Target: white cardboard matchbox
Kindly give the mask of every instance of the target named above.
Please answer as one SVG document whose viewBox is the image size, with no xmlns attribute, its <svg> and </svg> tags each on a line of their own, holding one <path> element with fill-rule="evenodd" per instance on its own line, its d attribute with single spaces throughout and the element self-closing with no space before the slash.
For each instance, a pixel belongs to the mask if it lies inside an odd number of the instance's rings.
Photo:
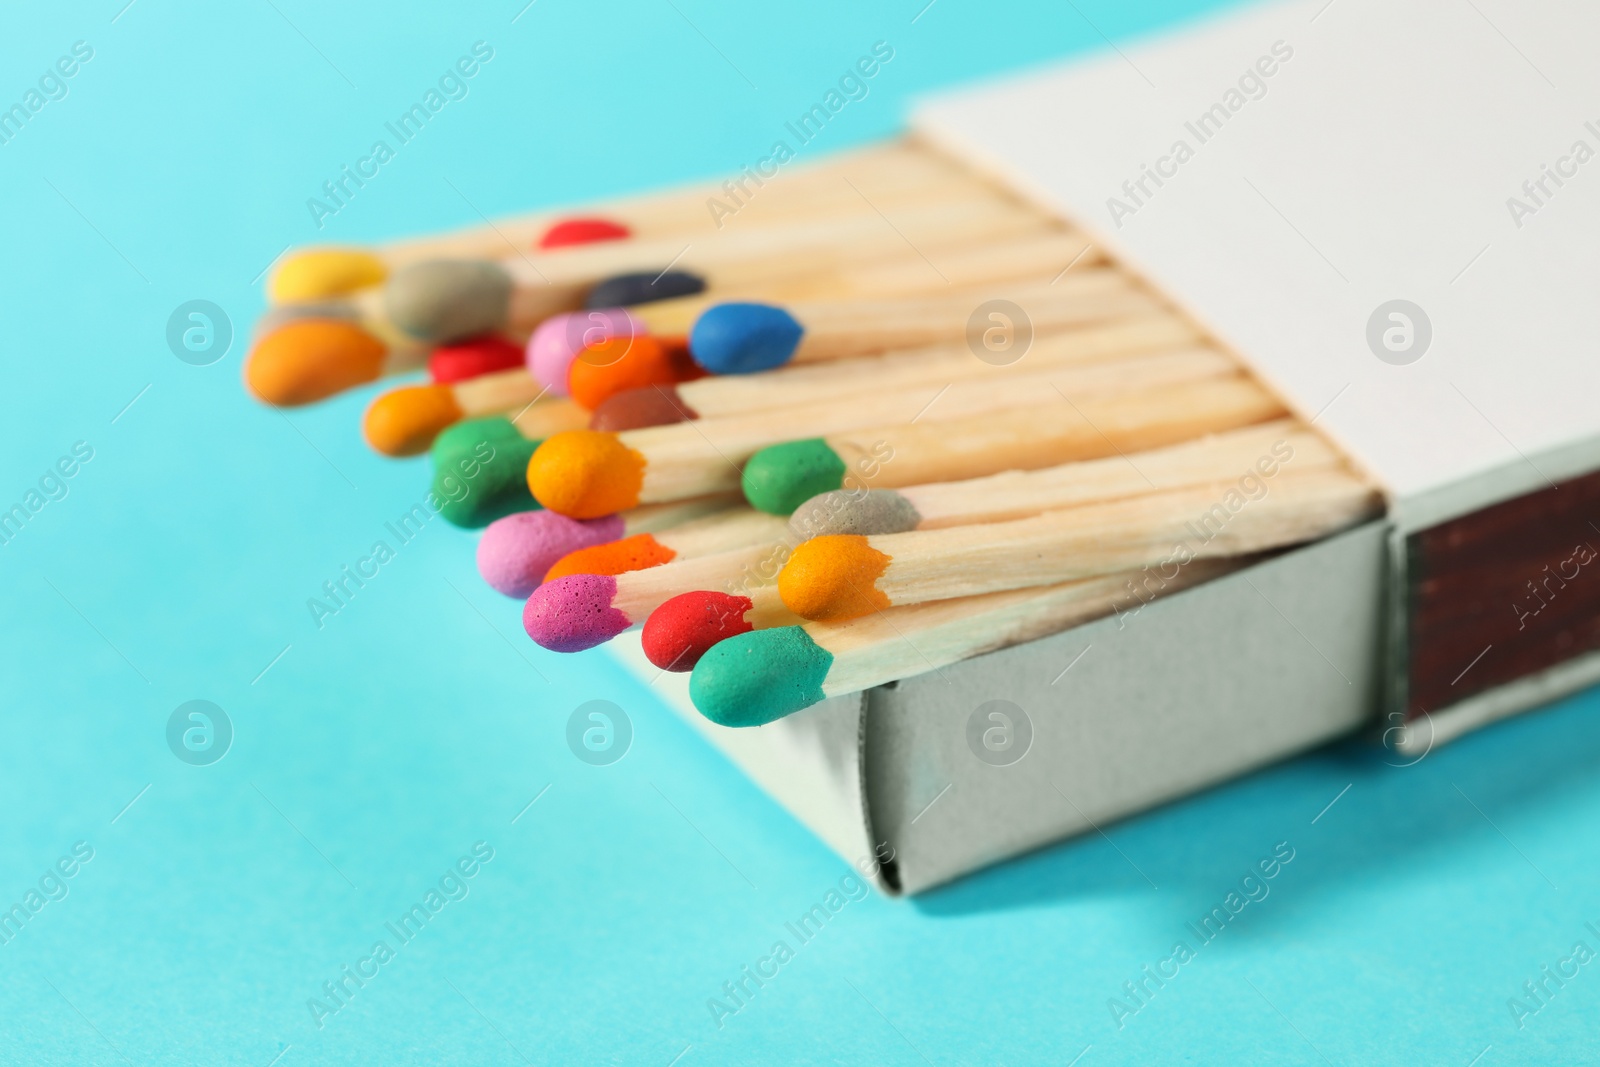
<svg viewBox="0 0 1600 1067">
<path fill-rule="evenodd" d="M 1600 8 L 1573 0 L 1526 5 L 1307 1 L 1252 6 L 1066 64 L 929 101 L 913 116 L 913 131 L 1071 222 L 1212 333 L 1383 488 L 1388 516 L 1118 615 L 739 731 L 713 726 L 692 709 L 685 675 L 658 676 L 626 634 L 615 651 L 746 773 L 849 862 L 871 868 L 886 891 L 912 893 L 1366 727 L 1408 753 L 1600 680 L 1600 506 L 1600 355 L 1595 324 L 1600 272 L 1600 72 L 1588 52 L 1600 35 Z M 1021 757 L 984 760 L 967 738 L 976 712 L 997 700 L 1023 711 Z"/>
</svg>

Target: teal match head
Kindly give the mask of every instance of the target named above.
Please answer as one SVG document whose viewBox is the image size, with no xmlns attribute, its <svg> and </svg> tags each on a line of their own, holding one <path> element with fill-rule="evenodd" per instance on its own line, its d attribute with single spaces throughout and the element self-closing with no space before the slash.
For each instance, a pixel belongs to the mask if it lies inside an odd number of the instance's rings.
<svg viewBox="0 0 1600 1067">
<path fill-rule="evenodd" d="M 697 709 L 711 722 L 730 727 L 759 726 L 791 714 L 826 699 L 822 688 L 835 657 L 816 643 L 801 626 L 787 626 L 752 631 L 729 638 L 711 647 L 696 664 L 690 678 L 690 696 Z"/>
<path fill-rule="evenodd" d="M 823 438 L 813 438 L 771 446 L 755 453 L 745 465 L 741 478 L 742 489 L 748 502 L 758 510 L 777 515 L 790 515 L 799 506 L 818 494 L 841 488 L 847 468 L 845 463 Z"/>
</svg>

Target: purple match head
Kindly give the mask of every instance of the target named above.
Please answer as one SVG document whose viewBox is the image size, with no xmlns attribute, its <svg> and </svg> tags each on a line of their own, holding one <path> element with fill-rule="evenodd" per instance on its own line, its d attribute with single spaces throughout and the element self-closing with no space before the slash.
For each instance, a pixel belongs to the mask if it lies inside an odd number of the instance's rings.
<svg viewBox="0 0 1600 1067">
<path fill-rule="evenodd" d="M 545 574 L 555 562 L 572 551 L 622 538 L 626 534 L 621 516 L 613 515 L 587 520 L 574 519 L 545 510 L 512 513 L 495 521 L 485 529 L 477 548 L 477 565 L 480 574 L 491 587 L 508 596 L 525 598 L 541 584 Z"/>
<path fill-rule="evenodd" d="M 645 326 L 622 308 L 598 308 L 553 315 L 538 326 L 530 337 L 526 349 L 526 365 L 533 377 L 554 396 L 568 396 L 568 372 L 573 361 L 587 346 L 616 337 L 634 337 L 648 332 Z"/>
<path fill-rule="evenodd" d="M 543 584 L 528 597 L 523 614 L 524 627 L 531 638 L 544 649 L 561 652 L 579 652 L 596 646 L 627 630 L 632 621 L 620 610 L 612 606 L 617 590 L 617 578 L 607 575 L 574 574 Z"/>
</svg>

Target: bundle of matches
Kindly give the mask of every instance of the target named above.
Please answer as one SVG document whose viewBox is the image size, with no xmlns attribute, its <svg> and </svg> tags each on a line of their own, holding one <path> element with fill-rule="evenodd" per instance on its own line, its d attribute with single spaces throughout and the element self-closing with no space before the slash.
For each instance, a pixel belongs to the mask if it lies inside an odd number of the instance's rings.
<svg viewBox="0 0 1600 1067">
<path fill-rule="evenodd" d="M 525 249 L 545 250 L 628 238 L 693 237 L 720 229 L 718 218 L 707 210 L 706 201 L 729 193 L 728 183 L 695 186 L 618 200 L 601 206 L 586 206 L 575 211 L 551 211 L 436 236 L 399 241 L 372 248 L 312 248 L 290 255 L 275 269 L 268 283 L 268 297 L 277 304 L 338 299 L 380 283 L 399 268 L 432 259 L 494 259 Z M 942 159 L 908 144 L 896 142 L 844 154 L 811 166 L 800 164 L 781 179 L 758 182 L 759 194 L 740 206 L 741 216 L 767 220 L 807 209 L 822 211 L 842 203 L 847 211 L 853 192 L 838 179 L 843 176 L 879 192 L 928 186 L 953 175 L 956 170 Z"/>
<path fill-rule="evenodd" d="M 718 229 L 685 208 L 697 194 L 676 192 L 450 237 L 364 253 L 321 252 L 289 261 L 273 284 L 280 303 L 253 351 L 246 377 L 265 400 L 301 403 L 428 362 L 433 381 L 391 389 L 367 409 L 367 440 L 385 455 L 433 454 L 436 486 L 467 481 L 473 488 L 441 513 L 460 526 L 485 527 L 476 551 L 480 573 L 495 590 L 521 600 L 527 634 L 550 651 L 581 652 L 640 626 L 645 655 L 664 671 L 692 672 L 689 694 L 704 715 L 725 726 L 758 726 L 830 697 L 921 673 L 1142 604 L 1362 521 L 1382 505 L 1371 485 L 1204 332 L 1072 229 L 921 145 L 906 142 L 842 156 L 764 187 L 733 224 Z"/>
<path fill-rule="evenodd" d="M 547 648 L 576 652 L 643 622 L 645 654 L 663 670 L 694 670 L 690 693 L 703 714 L 724 725 L 752 725 L 788 714 L 865 679 L 873 686 L 1049 632 L 1043 620 L 1060 617 L 1056 629 L 1177 591 L 1253 555 L 1325 536 L 1367 517 L 1377 506 L 1376 494 L 1323 441 L 1291 419 L 1280 417 L 1161 448 L 895 490 L 857 487 L 826 492 L 806 501 L 790 519 L 786 537 L 624 572 L 575 574 L 555 564 L 527 601 L 523 619 L 531 637 Z M 936 657 L 915 638 L 925 626 L 942 635 Z M 829 665 L 845 652 L 854 666 L 834 676 Z"/>
<path fill-rule="evenodd" d="M 537 326 L 559 313 L 639 305 L 704 293 L 720 299 L 759 291 L 778 296 L 822 298 L 882 282 L 884 292 L 910 293 L 1016 275 L 1031 263 L 1048 264 L 1076 240 L 1062 231 L 1040 240 L 1038 213 L 991 190 L 953 164 L 913 145 L 898 145 L 859 152 L 773 178 L 747 203 L 736 225 L 717 220 L 705 210 L 706 189 L 594 207 L 584 216 L 507 223 L 479 232 L 375 250 L 315 250 L 290 256 L 268 286 L 276 301 L 261 326 L 245 372 L 251 390 L 271 404 L 304 404 L 389 375 L 420 368 L 433 347 L 494 334 L 521 344 Z M 952 277 L 941 278 L 920 255 L 969 248 L 1026 235 L 1011 255 L 957 255 Z M 587 325 L 571 331 L 575 350 L 588 343 Z"/>
</svg>

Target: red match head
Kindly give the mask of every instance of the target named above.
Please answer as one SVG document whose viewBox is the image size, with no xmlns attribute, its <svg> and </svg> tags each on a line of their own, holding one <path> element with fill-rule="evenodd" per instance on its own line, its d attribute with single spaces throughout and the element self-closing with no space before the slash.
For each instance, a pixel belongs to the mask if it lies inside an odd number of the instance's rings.
<svg viewBox="0 0 1600 1067">
<path fill-rule="evenodd" d="M 744 619 L 754 602 L 748 597 L 709 591 L 695 591 L 675 596 L 653 611 L 642 628 L 642 647 L 648 659 L 660 669 L 677 672 L 688 672 L 711 647 L 724 640 L 751 631 L 754 627 Z"/>
</svg>

